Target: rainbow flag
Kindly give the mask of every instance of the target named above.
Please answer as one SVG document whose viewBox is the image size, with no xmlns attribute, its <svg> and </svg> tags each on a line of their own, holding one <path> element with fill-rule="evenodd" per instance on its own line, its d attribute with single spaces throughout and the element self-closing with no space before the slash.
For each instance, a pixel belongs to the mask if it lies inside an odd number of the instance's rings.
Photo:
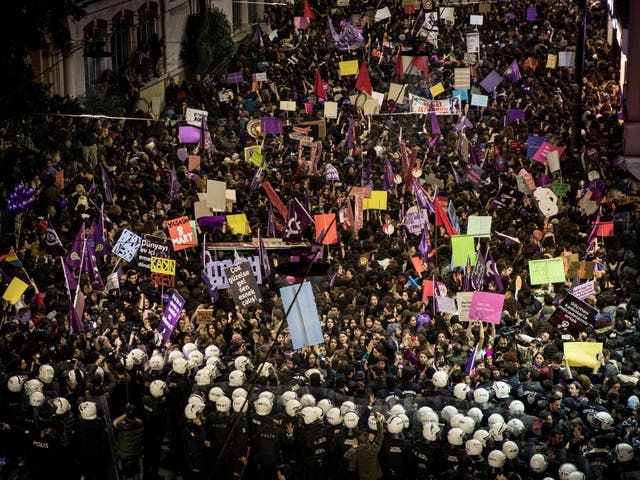
<svg viewBox="0 0 640 480">
<path fill-rule="evenodd" d="M 11 247 L 9 252 L 5 255 L 0 255 L 0 260 L 8 263 L 16 267 L 22 267 L 23 265 L 22 263 L 17 256 L 15 252 L 13 247 Z"/>
</svg>

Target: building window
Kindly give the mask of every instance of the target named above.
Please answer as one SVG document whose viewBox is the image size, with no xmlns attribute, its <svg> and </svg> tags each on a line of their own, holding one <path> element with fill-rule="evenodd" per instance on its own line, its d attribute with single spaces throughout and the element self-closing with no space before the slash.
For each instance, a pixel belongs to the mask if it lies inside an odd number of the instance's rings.
<svg viewBox="0 0 640 480">
<path fill-rule="evenodd" d="M 155 4 L 148 6 L 150 7 L 145 6 L 138 11 L 138 22 L 136 28 L 136 38 L 138 47 L 146 43 L 149 43 L 151 38 L 156 32 L 157 8 L 154 8 Z"/>
<path fill-rule="evenodd" d="M 258 22 L 258 4 L 256 3 L 250 3 L 248 6 L 248 19 L 251 24 Z"/>
<path fill-rule="evenodd" d="M 101 24 L 95 25 L 91 24 L 85 29 L 84 42 L 84 61 L 85 83 L 88 86 L 94 85 L 100 82 L 102 76 L 105 69 L 105 57 L 111 55 L 106 50 L 106 23 L 102 22 Z"/>
<path fill-rule="evenodd" d="M 232 26 L 234 30 L 239 29 L 242 25 L 242 4 L 237 0 L 233 0 L 233 4 L 232 15 L 233 17 L 232 22 Z"/>
<path fill-rule="evenodd" d="M 126 67 L 130 57 L 130 40 L 131 16 L 119 16 L 114 18 L 112 26 L 111 47 L 113 68 L 114 72 L 119 71 Z"/>
</svg>

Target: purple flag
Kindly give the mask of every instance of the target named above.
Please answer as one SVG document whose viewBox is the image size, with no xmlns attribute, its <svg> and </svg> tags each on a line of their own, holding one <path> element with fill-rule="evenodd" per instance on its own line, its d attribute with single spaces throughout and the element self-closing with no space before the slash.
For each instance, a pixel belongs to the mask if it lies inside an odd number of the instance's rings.
<svg viewBox="0 0 640 480">
<path fill-rule="evenodd" d="M 505 21 L 509 22 L 514 21 L 517 19 L 517 15 L 513 12 L 507 12 L 505 15 Z"/>
<path fill-rule="evenodd" d="M 232 84 L 239 84 L 243 82 L 244 80 L 242 71 L 238 71 L 236 72 L 232 72 L 227 74 L 227 83 Z"/>
<path fill-rule="evenodd" d="M 259 24 L 257 24 L 254 33 L 252 37 L 252 42 L 260 48 L 264 48 L 264 43 L 261 31 Z"/>
<path fill-rule="evenodd" d="M 429 112 L 428 115 L 430 122 L 432 135 L 439 135 L 442 133 L 441 132 L 437 116 L 434 112 Z"/>
<path fill-rule="evenodd" d="M 507 120 L 510 121 L 516 120 L 520 120 L 524 121 L 525 119 L 525 115 L 523 110 L 521 109 L 515 108 L 517 109 L 508 109 L 507 112 Z"/>
<path fill-rule="evenodd" d="M 362 170 L 361 186 L 367 188 L 374 189 L 374 184 L 372 178 L 372 158 L 373 157 L 369 156 L 367 162 L 363 165 Z"/>
<path fill-rule="evenodd" d="M 264 277 L 267 281 L 269 278 L 271 273 L 271 269 L 267 252 L 265 244 L 260 232 L 258 232 L 259 254 L 259 259 L 263 269 L 264 273 Z"/>
<path fill-rule="evenodd" d="M 283 237 L 284 240 L 296 241 L 301 238 L 303 230 L 313 225 L 314 223 L 313 219 L 304 207 L 295 197 L 289 204 L 284 236 Z"/>
<path fill-rule="evenodd" d="M 274 219 L 273 207 L 271 203 L 269 206 L 268 214 L 267 227 L 267 231 L 266 233 L 268 237 L 272 238 L 276 238 L 277 236 L 277 230 L 276 225 Z"/>
<path fill-rule="evenodd" d="M 466 128 L 473 128 L 474 124 L 465 116 L 456 124 L 455 129 L 459 132 Z"/>
<path fill-rule="evenodd" d="M 78 284 L 73 274 L 70 270 L 68 266 L 65 261 L 61 261 L 63 270 L 63 274 L 65 279 L 65 283 L 69 296 L 71 296 L 71 292 L 77 290 Z"/>
<path fill-rule="evenodd" d="M 85 228 L 83 224 L 77 234 L 73 244 L 70 251 L 69 251 L 65 260 L 68 266 L 73 269 L 78 269 L 81 267 L 82 257 L 85 241 Z"/>
<path fill-rule="evenodd" d="M 88 195 L 90 196 L 94 194 L 96 190 L 96 184 L 94 179 L 93 178 L 90 187 L 88 191 Z"/>
<path fill-rule="evenodd" d="M 96 283 L 100 288 L 100 289 L 104 289 L 104 283 L 101 277 L 100 272 L 97 266 L 95 255 L 93 253 L 89 248 L 85 248 L 84 256 L 83 260 L 82 271 L 89 273 L 92 278 L 92 283 Z"/>
<path fill-rule="evenodd" d="M 492 70 L 480 83 L 481 87 L 488 92 L 492 92 L 502 81 L 503 77 L 494 70 Z"/>
<path fill-rule="evenodd" d="M 330 290 L 331 289 L 334 287 L 337 274 L 338 273 L 334 273 L 331 278 L 328 285 Z"/>
<path fill-rule="evenodd" d="M 394 175 L 392 165 L 390 159 L 387 157 L 385 160 L 385 173 L 383 179 L 384 188 L 389 194 L 393 194 L 395 190 Z"/>
<path fill-rule="evenodd" d="M 185 303 L 185 301 L 178 292 L 178 291 L 174 289 L 165 309 L 160 322 L 158 325 L 158 330 L 162 335 L 165 342 L 169 340 L 176 323 L 179 318 Z"/>
<path fill-rule="evenodd" d="M 521 78 L 521 73 L 516 59 L 514 59 L 510 65 L 504 73 L 504 77 L 514 83 L 518 82 Z"/>
<path fill-rule="evenodd" d="M 434 148 L 436 144 L 437 144 L 439 140 L 441 135 L 439 133 L 438 135 L 434 135 L 436 136 L 428 143 L 429 148 Z"/>
<path fill-rule="evenodd" d="M 198 225 L 203 228 L 222 229 L 226 220 L 226 215 L 217 215 L 215 216 L 209 216 L 199 217 L 197 220 Z"/>
<path fill-rule="evenodd" d="M 170 175 L 170 202 L 174 202 L 173 201 L 178 194 L 179 192 L 180 186 L 175 168 L 172 164 Z"/>
<path fill-rule="evenodd" d="M 414 194 L 419 207 L 424 208 L 429 207 L 429 202 L 421 186 L 416 178 L 412 178 Z"/>
<path fill-rule="evenodd" d="M 349 122 L 348 130 L 346 136 L 345 142 L 348 149 L 354 149 L 356 145 L 355 140 L 356 135 L 355 134 L 355 122 L 352 118 Z"/>
<path fill-rule="evenodd" d="M 261 117 L 260 121 L 261 123 L 261 130 L 263 134 L 270 135 L 279 135 L 283 134 L 284 130 L 284 122 L 282 119 L 275 117 Z"/>
<path fill-rule="evenodd" d="M 470 279 L 473 290 L 482 290 L 484 286 L 485 276 L 485 259 L 478 249 L 476 256 L 476 263 L 473 269 Z"/>
<path fill-rule="evenodd" d="M 429 223 L 426 223 L 424 227 L 423 232 L 418 248 L 422 255 L 423 261 L 431 263 L 435 263 L 435 257 L 436 251 L 433 249 L 430 236 L 429 229 Z"/>
<path fill-rule="evenodd" d="M 450 164 L 456 185 L 461 183 L 461 179 L 458 172 L 457 171 L 452 162 L 450 162 Z"/>
<path fill-rule="evenodd" d="M 536 7 L 528 7 L 526 11 L 526 20 L 529 21 L 535 21 L 537 18 L 537 12 Z"/>
<path fill-rule="evenodd" d="M 97 212 L 97 219 L 94 220 L 95 224 L 92 234 L 95 254 L 99 257 L 110 255 L 111 251 L 111 246 L 106 231 L 106 223 L 109 221 L 105 217 L 103 208 L 96 206 Z"/>
<path fill-rule="evenodd" d="M 497 271 L 497 267 L 490 249 L 488 245 L 485 255 L 485 281 L 489 282 L 493 281 L 496 287 L 499 292 L 503 292 L 504 288 L 501 277 L 500 273 Z"/>
<path fill-rule="evenodd" d="M 72 333 L 82 332 L 83 328 L 81 320 L 70 296 L 68 299 L 68 304 L 70 320 L 70 325 Z"/>
<path fill-rule="evenodd" d="M 214 151 L 214 148 L 210 133 L 208 128 L 207 117 L 203 115 L 201 122 L 201 128 L 199 134 L 199 142 L 200 148 L 210 152 Z"/>
<path fill-rule="evenodd" d="M 101 169 L 101 173 L 103 185 L 105 200 L 108 203 L 112 203 L 113 197 L 112 199 L 111 184 L 107 171 L 102 163 L 100 165 Z"/>
<path fill-rule="evenodd" d="M 50 254 L 57 257 L 65 255 L 66 253 L 65 249 L 58 235 L 55 230 L 50 218 L 48 218 L 47 229 L 45 236 L 45 251 Z"/>
<path fill-rule="evenodd" d="M 472 372 L 475 366 L 475 361 L 479 345 L 477 343 L 476 345 L 470 354 L 466 363 L 465 367 L 465 371 L 469 374 Z"/>
</svg>

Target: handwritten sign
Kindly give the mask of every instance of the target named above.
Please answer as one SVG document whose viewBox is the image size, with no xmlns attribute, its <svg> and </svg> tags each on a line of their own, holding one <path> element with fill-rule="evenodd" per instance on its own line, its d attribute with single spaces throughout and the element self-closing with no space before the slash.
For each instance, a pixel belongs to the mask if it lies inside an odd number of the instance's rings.
<svg viewBox="0 0 640 480">
<path fill-rule="evenodd" d="M 119 238 L 116 244 L 112 249 L 112 253 L 120 257 L 127 262 L 131 262 L 135 256 L 142 242 L 142 237 L 127 229 L 124 229 Z"/>
<path fill-rule="evenodd" d="M 150 271 L 153 273 L 159 273 L 167 275 L 175 275 L 176 267 L 176 261 L 171 259 L 152 256 L 150 262 Z"/>
<path fill-rule="evenodd" d="M 177 251 L 192 247 L 196 245 L 195 237 L 188 217 L 184 216 L 176 219 L 168 220 L 167 223 L 174 251 Z"/>
</svg>

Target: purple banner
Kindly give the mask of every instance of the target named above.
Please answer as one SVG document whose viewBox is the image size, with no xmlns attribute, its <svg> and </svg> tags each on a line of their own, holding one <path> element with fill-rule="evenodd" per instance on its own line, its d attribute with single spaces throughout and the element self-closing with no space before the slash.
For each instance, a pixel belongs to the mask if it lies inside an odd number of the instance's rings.
<svg viewBox="0 0 640 480">
<path fill-rule="evenodd" d="M 163 337 L 164 341 L 168 341 L 184 307 L 185 301 L 178 292 L 174 290 L 169 300 L 162 316 L 160 324 L 158 326 L 158 330 Z"/>
</svg>

